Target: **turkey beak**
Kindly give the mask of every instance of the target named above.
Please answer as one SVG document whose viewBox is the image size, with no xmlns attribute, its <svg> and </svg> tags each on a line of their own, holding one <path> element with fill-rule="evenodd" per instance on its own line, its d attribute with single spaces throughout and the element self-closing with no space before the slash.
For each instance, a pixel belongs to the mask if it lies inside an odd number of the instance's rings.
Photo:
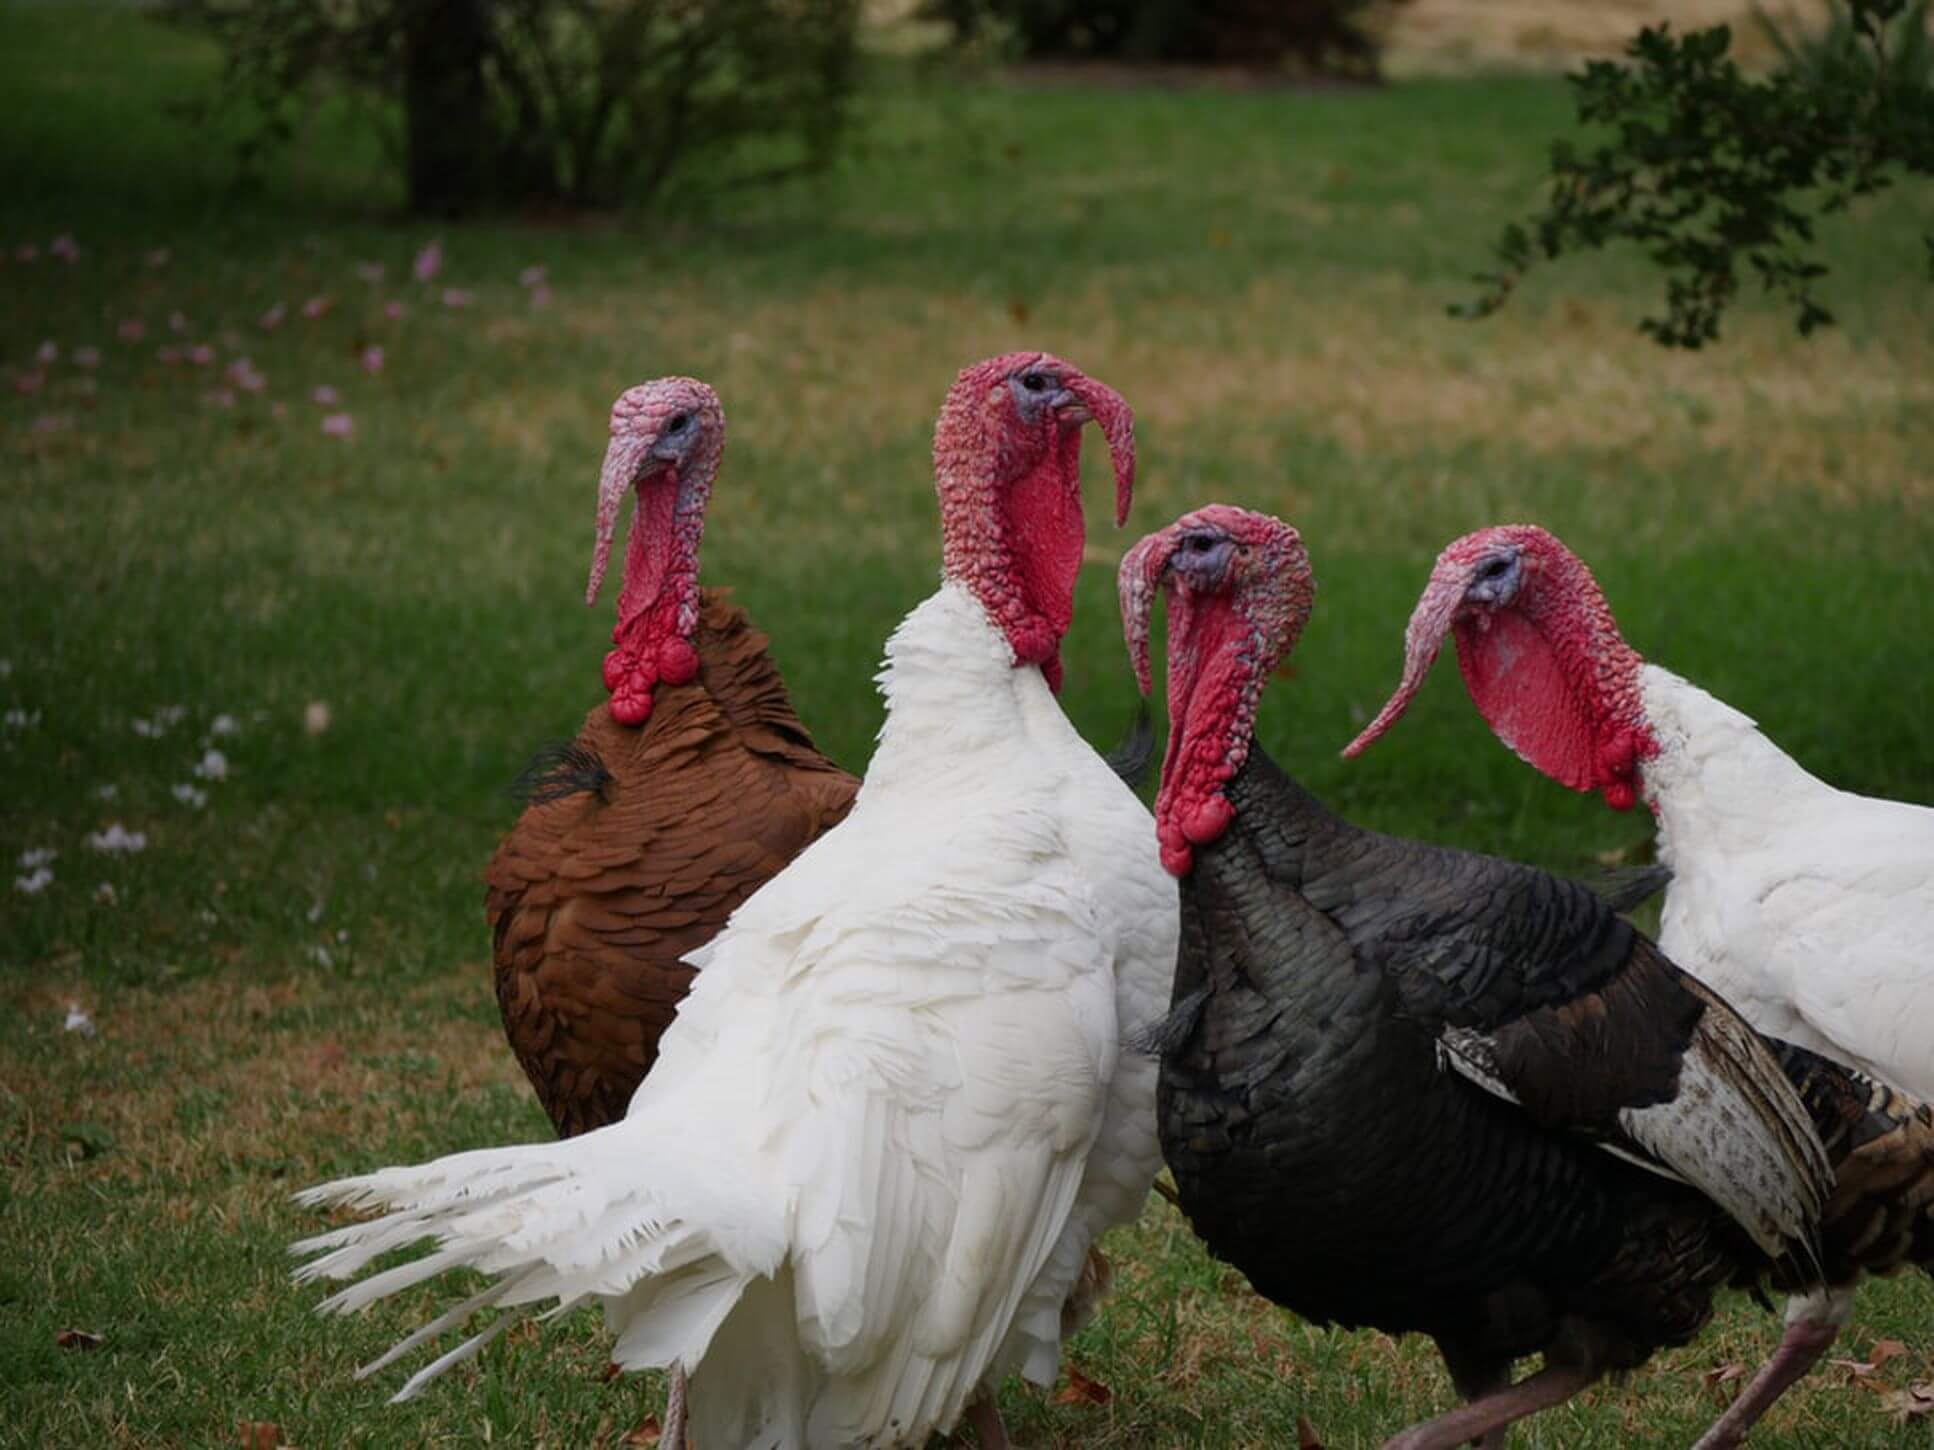
<svg viewBox="0 0 1934 1450">
<path fill-rule="evenodd" d="M 1109 450 L 1116 483 L 1116 527 L 1125 524 L 1131 503 L 1135 471 L 1135 452 L 1132 411 L 1121 395 L 1105 385 L 1083 375 L 1073 374 L 1067 380 L 1061 392 L 1071 399 L 1071 404 L 1060 411 L 1061 418 L 1077 424 L 1090 419 L 1099 425 Z"/>
<path fill-rule="evenodd" d="M 608 446 L 601 472 L 597 500 L 594 552 L 586 588 L 586 605 L 596 602 L 607 569 L 618 514 L 625 494 L 636 480 L 640 470 L 649 460 L 656 435 L 641 436 L 628 431 L 613 438 Z"/>
<path fill-rule="evenodd" d="M 1149 628 L 1153 604 L 1179 539 L 1177 531 L 1172 528 L 1143 537 L 1124 557 L 1118 571 L 1118 592 L 1125 641 L 1140 692 L 1145 697 L 1151 692 L 1152 678 L 1150 661 Z"/>
<path fill-rule="evenodd" d="M 1373 721 L 1341 752 L 1347 758 L 1358 755 L 1401 718 L 1423 683 L 1460 611 L 1468 582 L 1459 568 L 1440 566 L 1432 576 L 1409 621 L 1405 638 L 1406 649 L 1403 675 L 1396 690 Z"/>
</svg>

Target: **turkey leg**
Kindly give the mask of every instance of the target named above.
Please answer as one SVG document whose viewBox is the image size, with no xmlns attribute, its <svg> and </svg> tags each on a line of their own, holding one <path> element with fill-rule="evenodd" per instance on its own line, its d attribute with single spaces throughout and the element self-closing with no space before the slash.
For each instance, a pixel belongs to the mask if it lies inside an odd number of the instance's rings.
<svg viewBox="0 0 1934 1450">
<path fill-rule="evenodd" d="M 669 1450 L 687 1450 L 686 1430 L 688 1417 L 687 1410 L 688 1382 L 681 1362 L 674 1362 L 669 1366 L 667 1401 L 659 1444 Z"/>
<path fill-rule="evenodd" d="M 1743 1442 L 1746 1433 L 1785 1390 L 1805 1375 L 1837 1337 L 1839 1324 L 1833 1321 L 1802 1318 L 1788 1324 L 1779 1347 L 1721 1417 L 1694 1446 L 1694 1450 L 1732 1450 Z"/>
<path fill-rule="evenodd" d="M 1548 1366 L 1515 1385 L 1484 1396 L 1471 1403 L 1402 1432 L 1385 1443 L 1384 1450 L 1450 1450 L 1472 1439 L 1487 1444 L 1486 1437 L 1523 1417 L 1564 1402 L 1599 1378 L 1597 1370 L 1579 1366 Z"/>
<path fill-rule="evenodd" d="M 992 1389 L 986 1390 L 967 1407 L 966 1417 L 976 1434 L 981 1450 L 1009 1450 L 1009 1442 Z"/>
</svg>

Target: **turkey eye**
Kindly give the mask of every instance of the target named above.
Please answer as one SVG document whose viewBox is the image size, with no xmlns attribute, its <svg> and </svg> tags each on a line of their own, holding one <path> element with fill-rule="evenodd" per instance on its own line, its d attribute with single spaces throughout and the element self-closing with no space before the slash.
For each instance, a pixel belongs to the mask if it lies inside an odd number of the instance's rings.
<svg viewBox="0 0 1934 1450">
<path fill-rule="evenodd" d="M 1514 561 L 1506 556 L 1498 556 L 1487 561 L 1476 571 L 1476 578 L 1481 581 L 1497 580 L 1509 571 Z"/>
<path fill-rule="evenodd" d="M 667 432 L 675 434 L 684 431 L 691 421 L 690 413 L 681 412 L 674 415 L 668 422 L 666 426 Z"/>
<path fill-rule="evenodd" d="M 1044 391 L 1048 386 L 1048 381 L 1043 373 L 1036 371 L 1031 371 L 1022 375 L 1020 382 L 1027 391 L 1036 393 Z"/>
</svg>

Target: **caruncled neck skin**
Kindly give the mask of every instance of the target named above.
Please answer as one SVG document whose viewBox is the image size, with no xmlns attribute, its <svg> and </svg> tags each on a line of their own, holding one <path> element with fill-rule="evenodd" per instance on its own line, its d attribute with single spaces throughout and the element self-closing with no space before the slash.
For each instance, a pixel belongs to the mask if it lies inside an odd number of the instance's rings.
<svg viewBox="0 0 1934 1450">
<path fill-rule="evenodd" d="M 1567 552 L 1538 555 L 1517 607 L 1459 618 L 1455 626 L 1459 667 L 1472 699 L 1501 741 L 1557 781 L 1579 791 L 1598 791 L 1614 809 L 1627 810 L 1637 801 L 1639 763 L 1658 749 L 1645 723 L 1639 688 L 1640 657 L 1620 635 L 1596 583 L 1580 561 Z"/>
<path fill-rule="evenodd" d="M 1462 676 L 1473 702 L 1501 740 L 1534 767 L 1572 789 L 1599 792 L 1613 808 L 1628 809 L 1637 801 L 1640 765 L 1657 754 L 1658 745 L 1646 721 L 1640 687 L 1641 658 L 1621 637 L 1603 595 L 1586 566 L 1549 532 L 1528 524 L 1480 529 L 1445 548 L 1408 623 L 1403 680 L 1376 719 L 1344 751 L 1355 756 L 1397 721 L 1421 686 L 1446 634 L 1454 634 Z"/>
<path fill-rule="evenodd" d="M 1168 685 L 1169 733 L 1155 813 L 1162 865 L 1179 878 L 1192 869 L 1194 849 L 1219 839 L 1235 817 L 1224 788 L 1248 760 L 1262 686 L 1276 662 L 1292 648 L 1311 612 L 1315 584 L 1297 531 L 1273 517 L 1225 505 L 1210 505 L 1143 539 L 1123 558 L 1118 577 L 1124 634 L 1139 685 L 1145 694 L 1150 687 L 1149 620 L 1157 593 L 1168 597 Z"/>
<path fill-rule="evenodd" d="M 1132 416 L 1119 396 L 1048 354 L 1019 353 L 988 360 L 960 374 L 935 424 L 934 461 L 942 523 L 944 576 L 966 585 L 1011 646 L 1016 666 L 1037 665 L 1052 690 L 1061 684 L 1060 643 L 1073 618 L 1073 591 L 1086 539 L 1079 485 L 1081 425 L 1091 417 L 1102 426 L 1117 475 L 1118 519 L 1125 515 L 1133 480 Z M 1041 383 L 1031 392 L 1018 381 L 1025 377 Z"/>
<path fill-rule="evenodd" d="M 699 620 L 698 557 L 706 506 L 723 451 L 724 415 L 714 390 L 695 379 L 671 376 L 627 390 L 614 404 L 598 496 L 596 543 L 586 594 L 587 604 L 596 601 L 624 494 L 635 491 L 637 499 L 629 533 L 612 648 L 601 670 L 614 720 L 637 727 L 649 718 L 656 686 L 686 684 L 698 674 L 699 660 L 692 642 Z"/>
<path fill-rule="evenodd" d="M 1193 865 L 1193 847 L 1216 841 L 1234 819 L 1234 810 L 1221 790 L 1246 762 L 1267 665 L 1259 665 L 1262 652 L 1255 628 L 1226 595 L 1188 601 L 1181 591 L 1170 591 L 1167 693 L 1170 728 L 1155 811 L 1162 864 L 1172 875 L 1184 876 Z"/>
<path fill-rule="evenodd" d="M 678 509 L 680 487 L 676 474 L 668 469 L 641 486 L 627 544 L 624 577 L 612 637 L 615 647 L 604 657 L 603 674 L 613 718 L 626 725 L 641 725 L 649 716 L 655 686 L 687 684 L 698 672 L 699 660 L 691 641 L 698 618 L 697 550 L 703 527 L 703 509 Z"/>
</svg>

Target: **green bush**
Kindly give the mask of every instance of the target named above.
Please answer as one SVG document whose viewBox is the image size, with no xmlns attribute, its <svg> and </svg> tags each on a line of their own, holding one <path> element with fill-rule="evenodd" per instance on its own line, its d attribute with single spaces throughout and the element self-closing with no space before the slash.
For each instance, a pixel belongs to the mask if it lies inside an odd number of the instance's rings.
<svg viewBox="0 0 1934 1450">
<path fill-rule="evenodd" d="M 605 204 L 650 198 L 677 175 L 721 185 L 764 179 L 824 163 L 841 131 L 853 76 L 858 0 L 162 0 L 165 15 L 214 35 L 226 54 L 224 102 L 251 106 L 255 115 L 241 159 L 246 167 L 292 135 L 300 110 L 318 91 L 343 90 L 378 102 L 391 127 L 412 211 L 443 214 L 511 203 Z"/>
<path fill-rule="evenodd" d="M 1370 20 L 1390 0 L 1098 0 L 930 0 L 925 13 L 950 23 L 959 39 L 969 40 L 995 27 L 1007 32 L 1022 55 L 1039 59 L 1119 59 L 1149 62 L 1183 62 L 1274 67 L 1292 61 L 1314 72 L 1374 76 L 1377 66 L 1378 38 Z"/>
</svg>

